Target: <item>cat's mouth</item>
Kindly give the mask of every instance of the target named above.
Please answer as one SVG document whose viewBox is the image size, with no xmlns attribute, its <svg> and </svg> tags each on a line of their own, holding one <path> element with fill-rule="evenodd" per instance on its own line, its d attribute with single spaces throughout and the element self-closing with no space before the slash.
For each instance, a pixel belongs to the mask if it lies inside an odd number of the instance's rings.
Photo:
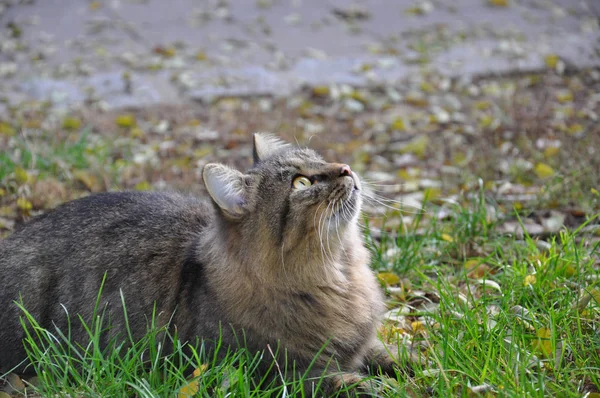
<svg viewBox="0 0 600 398">
<path fill-rule="evenodd" d="M 356 211 L 356 206 L 359 199 L 360 191 L 360 186 L 357 182 L 357 180 L 353 175 L 351 180 L 348 175 L 338 186 L 337 185 L 331 193 L 328 201 L 331 207 L 331 216 L 345 216 L 353 215 Z"/>
</svg>

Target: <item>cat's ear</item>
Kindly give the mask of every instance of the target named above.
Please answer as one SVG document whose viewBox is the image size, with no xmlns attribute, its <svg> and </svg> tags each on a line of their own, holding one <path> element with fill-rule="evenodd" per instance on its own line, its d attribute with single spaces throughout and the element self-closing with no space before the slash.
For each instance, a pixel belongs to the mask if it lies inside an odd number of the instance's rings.
<svg viewBox="0 0 600 398">
<path fill-rule="evenodd" d="M 254 139 L 254 145 L 253 154 L 254 164 L 256 164 L 262 160 L 277 152 L 290 147 L 291 145 L 285 142 L 271 134 L 265 133 L 256 133 L 253 135 Z"/>
<path fill-rule="evenodd" d="M 239 218 L 245 214 L 249 209 L 251 192 L 250 191 L 252 184 L 248 183 L 251 177 L 225 165 L 213 163 L 205 164 L 202 172 L 205 185 L 210 196 L 225 214 L 231 218 Z"/>
</svg>

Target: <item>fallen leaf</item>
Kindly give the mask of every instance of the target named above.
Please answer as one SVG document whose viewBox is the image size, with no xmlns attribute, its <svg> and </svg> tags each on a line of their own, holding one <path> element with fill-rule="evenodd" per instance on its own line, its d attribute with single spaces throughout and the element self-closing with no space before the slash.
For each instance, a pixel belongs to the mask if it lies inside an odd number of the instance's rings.
<svg viewBox="0 0 600 398">
<path fill-rule="evenodd" d="M 382 282 L 386 284 L 388 286 L 393 285 L 397 285 L 400 281 L 400 277 L 394 273 L 390 272 L 382 272 L 377 275 L 378 279 Z"/>
<path fill-rule="evenodd" d="M 406 130 L 406 126 L 404 120 L 400 117 L 396 117 L 392 122 L 390 126 L 392 130 L 404 131 Z"/>
<path fill-rule="evenodd" d="M 533 274 L 529 274 L 531 275 L 527 275 L 524 280 L 524 286 L 528 286 L 536 283 L 537 280 L 535 275 Z"/>
<path fill-rule="evenodd" d="M 81 125 L 81 121 L 80 119 L 75 117 L 68 116 L 63 119 L 62 124 L 63 129 L 73 131 L 73 130 L 77 130 L 79 129 Z"/>
<path fill-rule="evenodd" d="M 442 240 L 449 242 L 454 242 L 454 240 L 452 236 L 446 233 L 443 233 L 441 236 Z"/>
<path fill-rule="evenodd" d="M 551 339 L 552 335 L 551 329 L 545 328 L 540 328 L 536 330 L 537 339 L 532 341 L 532 349 L 537 353 L 546 357 L 550 356 L 552 352 L 552 343 Z"/>
<path fill-rule="evenodd" d="M 487 274 L 491 274 L 491 269 L 488 265 L 484 263 L 480 263 L 480 260 L 476 259 L 472 259 L 467 261 L 464 266 L 468 272 L 466 277 L 473 279 L 479 279 L 483 278 Z"/>
<path fill-rule="evenodd" d="M 509 5 L 508 0 L 488 0 L 488 4 L 491 6 L 498 7 L 508 7 Z"/>
<path fill-rule="evenodd" d="M 195 56 L 195 59 L 198 61 L 206 61 L 208 58 L 205 52 L 203 51 L 198 51 Z"/>
<path fill-rule="evenodd" d="M 544 179 L 553 176 L 555 173 L 552 167 L 545 163 L 539 163 L 535 166 L 534 171 L 535 173 L 539 178 Z"/>
<path fill-rule="evenodd" d="M 415 321 L 411 323 L 411 327 L 412 329 L 415 333 L 425 331 L 425 327 L 424 322 L 420 321 Z"/>
<path fill-rule="evenodd" d="M 10 136 L 14 136 L 16 132 L 14 128 L 9 124 L 5 122 L 0 122 L 0 135 Z"/>
<path fill-rule="evenodd" d="M 544 149 L 544 155 L 546 158 L 550 158 L 556 156 L 559 152 L 559 147 L 553 146 L 549 146 Z"/>
<path fill-rule="evenodd" d="M 28 182 L 30 180 L 30 176 L 28 172 L 22 168 L 21 167 L 17 167 L 14 172 L 14 176 L 16 181 L 20 184 L 24 184 Z"/>
<path fill-rule="evenodd" d="M 558 63 L 559 59 L 559 57 L 555 54 L 550 54 L 545 56 L 545 62 L 546 66 L 550 69 L 555 69 Z"/>
<path fill-rule="evenodd" d="M 168 47 L 156 46 L 153 51 L 157 54 L 167 58 L 173 57 L 176 53 L 176 49 L 175 48 L 171 46 Z"/>
<path fill-rule="evenodd" d="M 178 398 L 186 398 L 193 397 L 197 393 L 199 389 L 198 380 L 197 380 L 201 375 L 208 368 L 208 364 L 202 364 L 200 368 L 198 368 L 193 371 L 192 380 L 191 380 L 179 390 L 178 394 Z"/>
<path fill-rule="evenodd" d="M 119 127 L 127 128 L 134 127 L 136 124 L 136 117 L 130 114 L 123 114 L 116 117 L 115 122 Z"/>
<path fill-rule="evenodd" d="M 92 192 L 99 190 L 97 178 L 89 173 L 82 170 L 76 170 L 74 173 L 74 180 L 81 183 L 86 189 Z"/>
<path fill-rule="evenodd" d="M 24 212 L 24 213 L 28 213 L 33 207 L 31 202 L 28 199 L 21 197 L 22 198 L 18 198 L 16 202 L 18 208 Z"/>
<path fill-rule="evenodd" d="M 141 181 L 135 185 L 135 190 L 140 191 L 147 191 L 151 189 L 151 185 L 146 181 Z"/>
</svg>

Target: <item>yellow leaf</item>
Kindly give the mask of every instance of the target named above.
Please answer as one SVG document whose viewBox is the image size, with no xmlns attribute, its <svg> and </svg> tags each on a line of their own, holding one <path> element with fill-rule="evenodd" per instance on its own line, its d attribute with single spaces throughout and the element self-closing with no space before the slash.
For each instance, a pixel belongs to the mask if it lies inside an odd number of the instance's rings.
<svg viewBox="0 0 600 398">
<path fill-rule="evenodd" d="M 441 238 L 445 241 L 450 242 L 454 242 L 454 240 L 452 236 L 446 233 L 443 233 L 441 236 Z"/>
<path fill-rule="evenodd" d="M 123 114 L 116 117 L 115 122 L 119 127 L 127 128 L 134 127 L 136 124 L 136 117 L 130 114 Z"/>
<path fill-rule="evenodd" d="M 25 212 L 26 212 L 30 211 L 33 207 L 31 202 L 25 198 L 22 197 L 18 199 L 16 203 L 18 208 Z"/>
<path fill-rule="evenodd" d="M 442 192 L 439 188 L 433 187 L 429 187 L 431 188 L 426 188 L 423 192 L 424 195 L 429 201 L 438 199 L 442 196 Z"/>
<path fill-rule="evenodd" d="M 588 292 L 596 302 L 599 306 L 600 304 L 600 289 L 594 289 L 596 288 L 588 290 Z"/>
<path fill-rule="evenodd" d="M 421 321 L 415 321 L 411 323 L 411 327 L 414 332 L 418 332 L 423 331 L 425 330 L 425 326 L 423 322 Z"/>
<path fill-rule="evenodd" d="M 578 123 L 573 123 L 568 126 L 566 132 L 570 135 L 576 135 L 582 133 L 584 130 L 584 126 Z"/>
<path fill-rule="evenodd" d="M 151 185 L 146 181 L 141 181 L 135 185 L 135 190 L 140 191 L 146 191 L 151 189 Z"/>
<path fill-rule="evenodd" d="M 205 61 L 207 60 L 207 56 L 205 52 L 203 51 L 198 51 L 195 56 L 195 59 L 199 61 Z"/>
<path fill-rule="evenodd" d="M 410 94 L 406 96 L 405 100 L 408 104 L 413 106 L 422 108 L 427 106 L 429 103 L 427 99 L 423 96 L 418 95 L 414 94 Z"/>
<path fill-rule="evenodd" d="M 590 191 L 593 195 L 598 196 L 600 196 L 600 192 L 594 188 L 591 188 Z"/>
<path fill-rule="evenodd" d="M 573 99 L 573 95 L 571 92 L 563 91 L 565 92 L 560 92 L 557 94 L 556 95 L 556 99 L 561 103 L 567 103 L 572 101 Z"/>
<path fill-rule="evenodd" d="M 14 172 L 15 180 L 20 184 L 24 184 L 28 182 L 30 178 L 30 176 L 24 168 L 17 167 Z"/>
<path fill-rule="evenodd" d="M 490 108 L 491 106 L 490 102 L 488 101 L 483 100 L 481 101 L 477 101 L 474 106 L 475 106 L 475 109 L 480 110 L 486 110 Z"/>
<path fill-rule="evenodd" d="M 396 117 L 392 122 L 390 126 L 393 130 L 405 131 L 406 129 L 406 127 L 403 119 L 399 117 Z"/>
<path fill-rule="evenodd" d="M 324 97 L 329 95 L 330 93 L 330 88 L 327 86 L 315 86 L 312 91 L 314 96 L 320 97 Z"/>
<path fill-rule="evenodd" d="M 524 280 L 524 285 L 527 286 L 531 285 L 536 283 L 536 276 L 532 274 L 528 275 L 527 275 Z"/>
<path fill-rule="evenodd" d="M 101 6 L 102 5 L 100 1 L 92 1 L 90 4 L 90 9 L 94 11 L 95 10 L 99 9 Z"/>
<path fill-rule="evenodd" d="M 192 379 L 178 391 L 178 398 L 188 398 L 193 396 L 197 393 L 199 388 L 198 385 L 198 377 L 200 377 L 203 372 L 205 372 L 208 367 L 208 364 L 202 364 L 200 368 L 196 368 L 193 372 Z"/>
<path fill-rule="evenodd" d="M 538 177 L 543 179 L 546 178 L 553 176 L 555 173 L 551 166 L 547 164 L 543 163 L 538 163 L 535 167 L 534 171 Z"/>
<path fill-rule="evenodd" d="M 545 56 L 545 63 L 547 67 L 551 69 L 555 69 L 559 60 L 559 57 L 555 54 L 550 54 Z"/>
<path fill-rule="evenodd" d="M 9 124 L 5 122 L 0 122 L 0 135 L 13 136 L 15 135 L 15 129 Z"/>
<path fill-rule="evenodd" d="M 552 352 L 552 340 L 551 342 L 552 333 L 550 329 L 546 328 L 541 328 L 536 330 L 537 339 L 532 341 L 532 347 L 535 352 L 548 358 Z"/>
<path fill-rule="evenodd" d="M 81 120 L 77 118 L 68 116 L 63 119 L 62 125 L 63 129 L 68 130 L 76 130 L 80 128 L 81 124 Z"/>
<path fill-rule="evenodd" d="M 546 158 L 550 158 L 555 156 L 558 154 L 559 150 L 559 148 L 555 146 L 549 146 L 544 149 L 544 155 Z"/>
<path fill-rule="evenodd" d="M 421 90 L 427 93 L 431 93 L 435 91 L 435 89 L 431 83 L 424 81 L 420 83 L 420 86 Z"/>
<path fill-rule="evenodd" d="M 486 115 L 481 118 L 479 123 L 481 128 L 485 128 L 489 127 L 494 123 L 494 119 L 493 117 L 489 115 Z"/>
<path fill-rule="evenodd" d="M 4 196 L 6 193 L 6 191 L 2 188 L 0 188 L 0 197 Z"/>
<path fill-rule="evenodd" d="M 468 272 L 467 277 L 473 279 L 481 279 L 487 274 L 491 273 L 491 269 L 486 263 L 481 263 L 479 259 L 471 259 L 465 262 L 464 267 Z"/>
<path fill-rule="evenodd" d="M 84 187 L 90 191 L 95 191 L 98 184 L 96 177 L 84 171 L 80 170 L 76 170 L 74 173 L 74 180 L 80 182 Z"/>
<path fill-rule="evenodd" d="M 377 275 L 378 279 L 382 282 L 389 286 L 398 284 L 400 281 L 400 277 L 394 273 L 390 272 L 382 272 Z"/>
<path fill-rule="evenodd" d="M 133 138 L 140 138 L 144 137 L 145 133 L 144 132 L 141 128 L 137 127 L 133 127 L 130 131 L 130 136 Z"/>
<path fill-rule="evenodd" d="M 358 101 L 362 103 L 366 103 L 366 99 L 363 94 L 363 93 L 357 90 L 353 90 L 350 94 L 350 98 L 351 98 Z"/>
<path fill-rule="evenodd" d="M 488 4 L 495 7 L 508 7 L 508 0 L 488 0 Z"/>
</svg>

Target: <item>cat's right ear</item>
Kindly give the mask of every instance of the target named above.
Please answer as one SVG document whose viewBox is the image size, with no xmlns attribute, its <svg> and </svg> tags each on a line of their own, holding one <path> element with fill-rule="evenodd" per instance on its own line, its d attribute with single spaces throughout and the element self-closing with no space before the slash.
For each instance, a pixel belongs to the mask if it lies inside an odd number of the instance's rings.
<svg viewBox="0 0 600 398">
<path fill-rule="evenodd" d="M 255 165 L 264 159 L 268 157 L 277 152 L 290 147 L 291 145 L 283 141 L 275 136 L 271 134 L 265 133 L 255 133 L 253 136 L 254 145 L 253 152 L 253 159 Z"/>
<path fill-rule="evenodd" d="M 221 164 L 209 163 L 204 166 L 202 173 L 205 185 L 210 196 L 228 218 L 239 218 L 245 214 L 249 210 L 252 184 L 248 184 L 248 180 L 251 178 L 232 168 Z"/>
</svg>

